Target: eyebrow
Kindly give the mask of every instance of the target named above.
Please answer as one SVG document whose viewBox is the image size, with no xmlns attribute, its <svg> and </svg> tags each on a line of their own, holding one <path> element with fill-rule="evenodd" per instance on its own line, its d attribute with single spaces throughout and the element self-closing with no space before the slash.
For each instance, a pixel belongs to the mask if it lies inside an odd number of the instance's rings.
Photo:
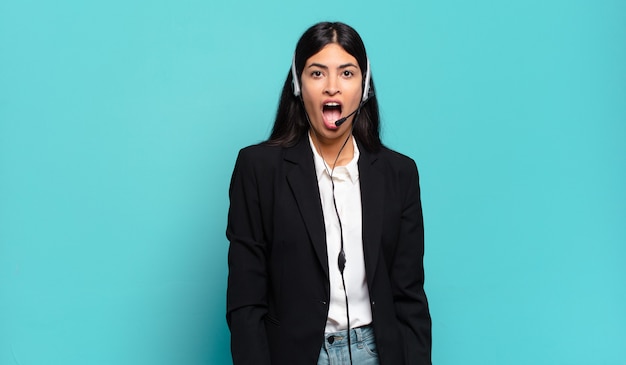
<svg viewBox="0 0 626 365">
<path fill-rule="evenodd" d="M 325 65 L 317 63 L 313 63 L 307 67 L 309 68 L 314 67 L 318 67 L 324 69 L 328 69 L 329 67 Z M 343 64 L 338 67 L 340 69 L 344 69 L 349 67 L 353 67 L 358 68 L 358 66 L 352 63 L 345 63 L 347 64 Z"/>
</svg>

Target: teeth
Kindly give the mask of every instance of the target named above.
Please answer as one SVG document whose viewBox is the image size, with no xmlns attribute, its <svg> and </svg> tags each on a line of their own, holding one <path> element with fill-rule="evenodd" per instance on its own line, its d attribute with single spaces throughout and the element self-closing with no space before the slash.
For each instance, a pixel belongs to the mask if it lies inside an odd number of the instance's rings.
<svg viewBox="0 0 626 365">
<path fill-rule="evenodd" d="M 339 103 L 333 102 L 329 102 L 331 103 L 326 103 L 323 105 L 332 107 L 339 106 Z"/>
</svg>

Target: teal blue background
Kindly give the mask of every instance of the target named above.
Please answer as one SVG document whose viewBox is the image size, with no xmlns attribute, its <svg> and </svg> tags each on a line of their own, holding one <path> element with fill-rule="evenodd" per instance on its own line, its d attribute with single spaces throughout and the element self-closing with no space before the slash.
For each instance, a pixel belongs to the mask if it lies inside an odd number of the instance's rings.
<svg viewBox="0 0 626 365">
<path fill-rule="evenodd" d="M 370 57 L 383 119 L 383 140 L 387 145 L 413 157 L 420 167 L 426 234 L 426 286 L 433 318 L 433 357 L 435 365 L 626 364 L 626 2 L 617 0 L 407 1 L 228 2 L 182 1 L 1 1 L 0 5 L 0 365 L 73 364 L 230 364 L 229 335 L 224 319 L 227 241 L 225 237 L 228 183 L 238 149 L 267 138 L 297 39 L 307 27 L 320 20 L 341 20 L 354 26 L 364 38 Z"/>
</svg>

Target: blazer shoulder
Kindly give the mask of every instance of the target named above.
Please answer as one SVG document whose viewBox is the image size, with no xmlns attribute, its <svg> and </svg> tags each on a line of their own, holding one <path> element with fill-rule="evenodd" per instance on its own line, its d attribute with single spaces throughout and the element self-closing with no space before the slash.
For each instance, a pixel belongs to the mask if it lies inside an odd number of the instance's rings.
<svg viewBox="0 0 626 365">
<path fill-rule="evenodd" d="M 379 153 L 380 158 L 382 159 L 394 169 L 404 171 L 408 171 L 417 170 L 417 166 L 415 161 L 410 157 L 406 155 L 383 146 Z"/>
<path fill-rule="evenodd" d="M 268 156 L 273 154 L 280 155 L 284 147 L 270 145 L 266 142 L 262 142 L 257 144 L 251 145 L 243 148 L 239 150 L 239 155 L 244 157 L 251 158 L 262 156 L 263 157 Z"/>
<path fill-rule="evenodd" d="M 279 146 L 273 146 L 263 142 L 258 144 L 248 146 L 240 149 L 237 158 L 236 165 L 248 167 L 261 167 L 275 164 L 276 162 L 280 160 L 284 149 Z"/>
</svg>

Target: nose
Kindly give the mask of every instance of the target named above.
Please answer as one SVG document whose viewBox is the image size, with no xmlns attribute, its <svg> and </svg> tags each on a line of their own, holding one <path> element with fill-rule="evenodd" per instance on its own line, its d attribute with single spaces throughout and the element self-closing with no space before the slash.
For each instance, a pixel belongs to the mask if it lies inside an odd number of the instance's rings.
<svg viewBox="0 0 626 365">
<path fill-rule="evenodd" d="M 327 80 L 326 86 L 324 90 L 325 93 L 329 95 L 334 95 L 340 93 L 340 89 L 338 81 L 334 78 L 330 76 Z"/>
</svg>

